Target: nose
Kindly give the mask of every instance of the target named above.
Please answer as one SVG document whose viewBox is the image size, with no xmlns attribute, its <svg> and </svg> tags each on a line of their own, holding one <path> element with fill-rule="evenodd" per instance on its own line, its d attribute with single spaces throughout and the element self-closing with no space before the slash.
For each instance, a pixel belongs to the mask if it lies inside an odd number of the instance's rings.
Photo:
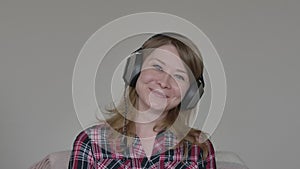
<svg viewBox="0 0 300 169">
<path fill-rule="evenodd" d="M 170 88 L 171 86 L 171 82 L 172 78 L 168 73 L 164 72 L 163 74 L 162 72 L 158 79 L 158 81 L 159 85 L 163 88 Z"/>
</svg>

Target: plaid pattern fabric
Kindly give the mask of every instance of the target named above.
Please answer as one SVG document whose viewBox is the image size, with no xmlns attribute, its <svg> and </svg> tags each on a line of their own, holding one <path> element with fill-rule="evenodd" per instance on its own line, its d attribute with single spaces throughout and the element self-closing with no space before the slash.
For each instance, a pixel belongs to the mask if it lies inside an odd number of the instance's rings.
<svg viewBox="0 0 300 169">
<path fill-rule="evenodd" d="M 109 135 L 112 130 L 108 125 L 102 124 L 87 129 L 79 134 L 74 142 L 73 148 L 69 163 L 69 169 L 143 169 L 165 169 L 163 168 L 170 169 L 216 169 L 215 155 L 212 143 L 208 140 L 205 142 L 209 149 L 208 155 L 206 159 L 202 159 L 202 150 L 197 145 L 193 145 L 188 142 L 186 142 L 189 151 L 186 159 L 184 159 L 182 145 L 172 150 L 172 147 L 177 144 L 175 135 L 171 131 L 166 131 L 158 133 L 155 139 L 152 155 L 148 160 L 142 146 L 140 139 L 136 136 L 133 140 L 130 147 L 124 150 L 126 153 L 119 153 L 117 150 L 121 148 L 121 139 L 116 139 L 116 141 L 109 141 Z"/>
</svg>

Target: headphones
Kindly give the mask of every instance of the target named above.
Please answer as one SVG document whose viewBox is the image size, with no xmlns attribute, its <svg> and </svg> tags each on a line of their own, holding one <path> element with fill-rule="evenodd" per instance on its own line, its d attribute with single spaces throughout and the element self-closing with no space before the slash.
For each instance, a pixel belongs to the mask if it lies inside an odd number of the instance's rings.
<svg viewBox="0 0 300 169">
<path fill-rule="evenodd" d="M 125 85 L 128 85 L 135 88 L 137 80 L 138 79 L 142 68 L 143 60 L 143 56 L 142 51 L 141 53 L 142 48 L 140 48 L 133 52 L 127 60 L 125 68 L 123 75 L 123 79 L 125 83 Z M 200 76 L 200 78 L 194 80 L 190 85 L 190 86 L 182 100 L 180 104 L 182 110 L 186 110 L 191 109 L 195 107 L 202 96 L 204 92 L 204 88 L 205 84 L 204 81 L 203 76 Z"/>
</svg>

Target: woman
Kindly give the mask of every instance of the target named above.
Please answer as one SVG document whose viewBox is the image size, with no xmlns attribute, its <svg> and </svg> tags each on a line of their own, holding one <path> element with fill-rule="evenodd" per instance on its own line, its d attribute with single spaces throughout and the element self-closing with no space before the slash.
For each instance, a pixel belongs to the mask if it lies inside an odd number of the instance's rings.
<svg viewBox="0 0 300 169">
<path fill-rule="evenodd" d="M 100 124 L 87 129 L 79 134 L 74 142 L 73 149 L 69 164 L 69 169 L 96 168 L 107 168 L 111 169 L 128 168 L 192 168 L 215 169 L 216 165 L 212 143 L 206 138 L 204 133 L 199 130 L 192 129 L 187 125 L 190 115 L 195 113 L 195 107 L 203 93 L 204 82 L 202 77 L 203 69 L 203 64 L 200 53 L 196 46 L 187 38 L 176 33 L 163 33 L 152 36 L 144 43 L 141 48 L 136 51 L 128 58 L 123 77 L 126 84 L 124 94 L 124 98 L 118 106 L 107 109 L 113 116 Z"/>
</svg>

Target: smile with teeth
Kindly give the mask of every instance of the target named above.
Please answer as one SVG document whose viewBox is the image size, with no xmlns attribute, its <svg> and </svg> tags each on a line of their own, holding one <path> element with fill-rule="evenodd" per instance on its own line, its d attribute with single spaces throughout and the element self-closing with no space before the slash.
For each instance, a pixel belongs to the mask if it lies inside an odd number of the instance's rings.
<svg viewBox="0 0 300 169">
<path fill-rule="evenodd" d="M 151 89 L 149 90 L 155 95 L 162 98 L 168 98 L 164 93 L 159 90 L 155 90 Z"/>
</svg>

